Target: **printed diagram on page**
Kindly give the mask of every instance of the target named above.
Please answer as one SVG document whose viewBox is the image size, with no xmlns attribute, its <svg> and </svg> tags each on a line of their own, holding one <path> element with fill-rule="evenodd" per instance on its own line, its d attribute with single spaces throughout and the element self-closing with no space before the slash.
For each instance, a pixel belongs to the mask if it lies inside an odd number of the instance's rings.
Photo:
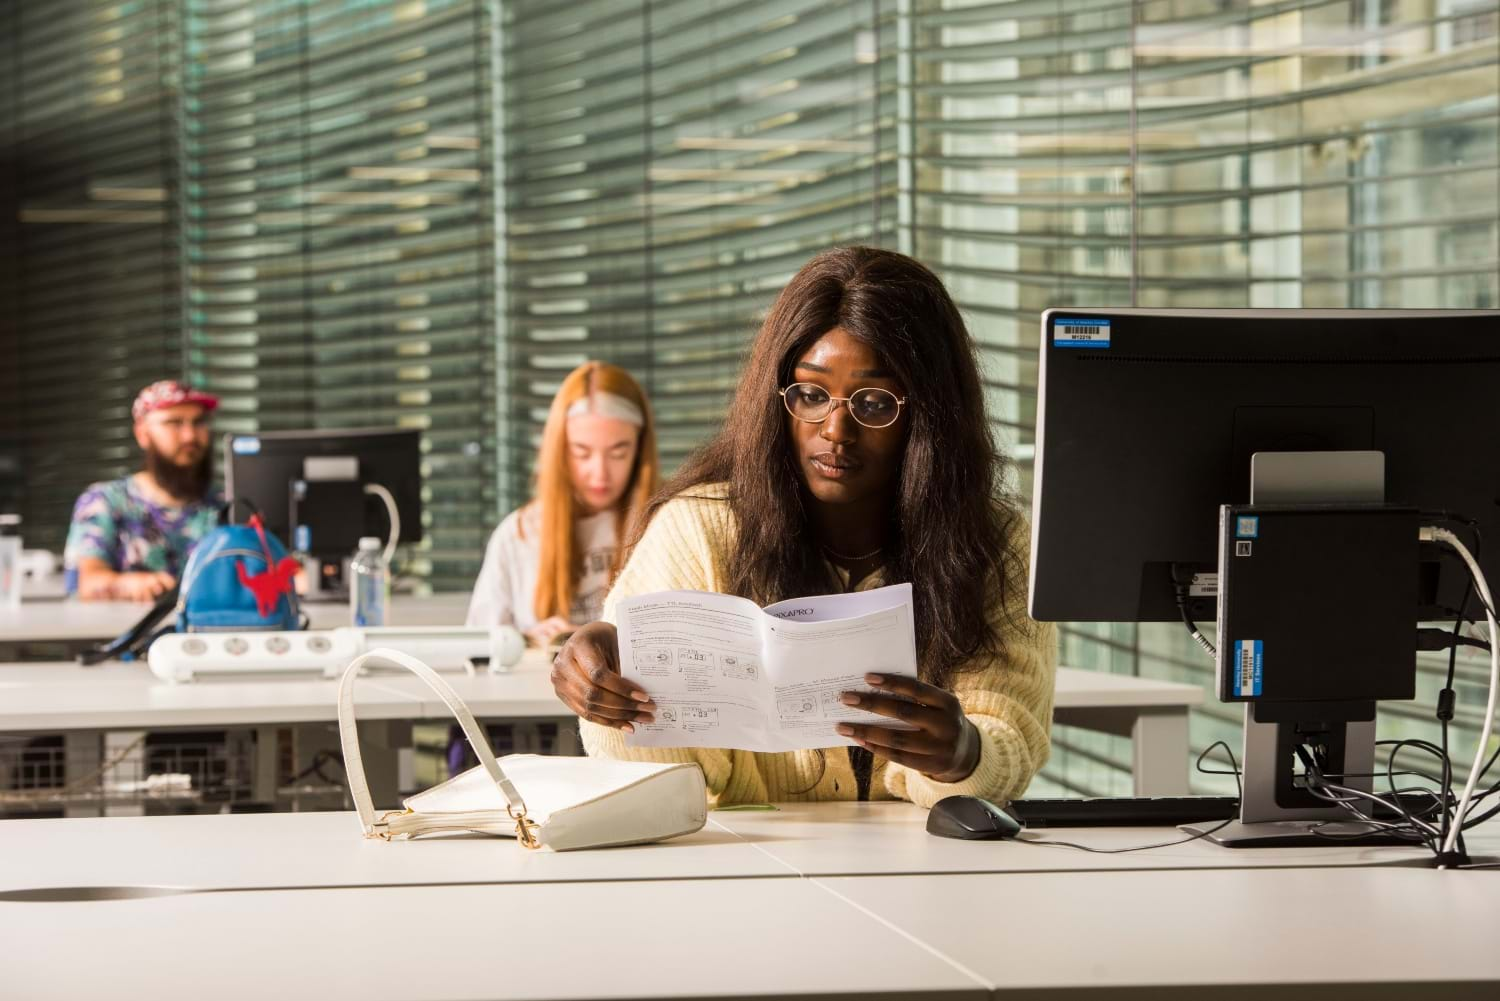
<svg viewBox="0 0 1500 1001">
<path fill-rule="evenodd" d="M 795 599 L 762 609 L 744 598 L 701 592 L 664 592 L 621 600 L 617 611 L 622 673 L 648 692 L 658 707 L 654 723 L 638 725 L 625 739 L 629 746 L 712 747 L 773 751 L 853 744 L 833 729 L 844 720 L 899 727 L 905 725 L 841 702 L 842 692 L 870 690 L 863 677 L 868 672 L 915 677 L 915 647 L 910 585 L 905 584 L 863 592 Z"/>
</svg>

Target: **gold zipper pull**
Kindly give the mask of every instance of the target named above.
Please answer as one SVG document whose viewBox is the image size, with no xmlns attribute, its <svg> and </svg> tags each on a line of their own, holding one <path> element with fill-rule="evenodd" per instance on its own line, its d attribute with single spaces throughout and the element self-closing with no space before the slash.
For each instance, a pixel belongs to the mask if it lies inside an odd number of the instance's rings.
<svg viewBox="0 0 1500 1001">
<path fill-rule="evenodd" d="M 528 818 L 524 810 L 518 813 L 507 804 L 507 814 L 515 821 L 517 840 L 525 847 L 532 850 L 540 848 L 541 844 L 536 835 L 537 824 Z"/>
</svg>

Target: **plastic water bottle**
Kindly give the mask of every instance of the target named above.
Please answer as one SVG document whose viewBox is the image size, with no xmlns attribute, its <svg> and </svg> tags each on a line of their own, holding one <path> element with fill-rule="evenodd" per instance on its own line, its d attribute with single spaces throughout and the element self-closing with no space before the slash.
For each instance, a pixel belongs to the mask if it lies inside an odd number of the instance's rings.
<svg viewBox="0 0 1500 1001">
<path fill-rule="evenodd" d="M 0 514 L 0 607 L 19 607 L 24 576 L 22 562 L 22 540 L 19 533 L 21 518 L 19 514 Z"/>
<path fill-rule="evenodd" d="M 356 627 L 377 627 L 385 625 L 386 613 L 389 597 L 389 572 L 382 552 L 383 546 L 380 538 L 364 537 L 359 540 L 358 548 L 350 567 L 350 589 L 352 624 Z"/>
</svg>

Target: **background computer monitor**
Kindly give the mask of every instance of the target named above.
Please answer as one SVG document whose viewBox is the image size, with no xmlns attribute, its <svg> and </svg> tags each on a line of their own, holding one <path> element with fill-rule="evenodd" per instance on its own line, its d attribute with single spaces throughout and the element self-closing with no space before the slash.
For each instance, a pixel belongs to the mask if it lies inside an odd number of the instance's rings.
<svg viewBox="0 0 1500 1001">
<path fill-rule="evenodd" d="M 295 549 L 329 561 L 349 556 L 362 535 L 389 539 L 390 524 L 386 506 L 379 497 L 365 493 L 362 486 L 375 483 L 388 490 L 396 502 L 402 544 L 419 541 L 423 538 L 419 432 L 414 430 L 366 429 L 358 430 L 281 431 L 224 436 L 226 492 L 229 501 L 247 500 L 259 511 L 268 530 Z M 299 532 L 292 525 L 293 490 L 298 481 L 327 485 L 344 484 L 343 491 L 332 487 L 336 504 L 310 510 L 305 504 Z M 242 522 L 249 512 L 236 504 L 233 516 Z"/>
<path fill-rule="evenodd" d="M 1500 313 L 1489 311 L 1398 311 L 1050 309 L 1043 316 L 1035 462 L 1031 612 L 1040 621 L 1169 621 L 1178 619 L 1172 565 L 1212 572 L 1217 566 L 1219 505 L 1249 502 L 1250 457 L 1253 453 L 1374 450 L 1385 453 L 1385 502 L 1460 514 L 1478 521 L 1490 542 L 1479 559 L 1490 580 L 1500 578 Z M 1468 576 L 1457 557 L 1427 546 L 1422 567 L 1422 619 L 1450 618 L 1462 599 Z M 1192 602 L 1194 618 L 1213 620 L 1213 598 Z M 1318 553 L 1308 553 L 1308 571 L 1317 572 Z"/>
</svg>

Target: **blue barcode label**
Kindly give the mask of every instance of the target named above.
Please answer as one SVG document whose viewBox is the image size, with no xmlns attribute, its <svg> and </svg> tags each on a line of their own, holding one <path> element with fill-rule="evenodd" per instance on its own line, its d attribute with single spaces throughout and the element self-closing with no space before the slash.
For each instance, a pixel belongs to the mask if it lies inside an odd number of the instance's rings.
<svg viewBox="0 0 1500 1001">
<path fill-rule="evenodd" d="M 1059 318 L 1054 321 L 1053 330 L 1053 342 L 1055 347 L 1066 348 L 1106 348 L 1110 346 L 1111 333 L 1110 320 L 1098 318 Z"/>
<path fill-rule="evenodd" d="M 1236 640 L 1234 646 L 1234 661 L 1231 667 L 1234 675 L 1234 695 L 1238 697 L 1258 697 L 1262 694 L 1263 680 L 1263 641 L 1242 641 Z"/>
</svg>

